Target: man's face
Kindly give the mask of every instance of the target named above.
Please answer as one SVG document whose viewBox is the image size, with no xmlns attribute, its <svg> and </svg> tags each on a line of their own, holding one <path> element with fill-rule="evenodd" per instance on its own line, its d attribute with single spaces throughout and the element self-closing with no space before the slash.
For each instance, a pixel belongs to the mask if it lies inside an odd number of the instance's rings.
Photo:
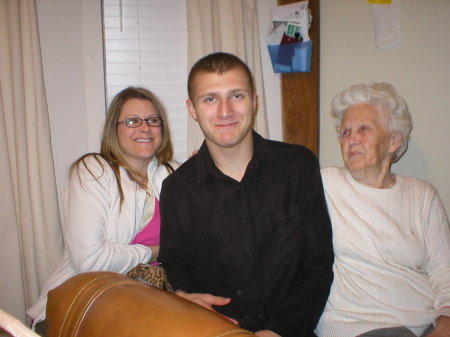
<svg viewBox="0 0 450 337">
<path fill-rule="evenodd" d="M 250 131 L 252 127 L 256 108 L 256 96 L 252 91 L 251 87 L 245 72 L 239 68 L 235 68 L 221 74 L 200 72 L 196 75 L 193 82 L 193 91 L 192 100 L 188 99 L 186 103 L 190 114 L 198 123 L 205 137 L 208 146 L 214 146 L 224 148 L 231 148 L 241 143 L 244 139 L 248 139 L 251 135 Z"/>
</svg>

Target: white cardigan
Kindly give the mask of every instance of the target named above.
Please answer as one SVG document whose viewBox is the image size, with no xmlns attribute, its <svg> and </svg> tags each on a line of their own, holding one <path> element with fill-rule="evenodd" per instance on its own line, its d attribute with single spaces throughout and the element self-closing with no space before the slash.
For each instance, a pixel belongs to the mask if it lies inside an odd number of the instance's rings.
<svg viewBox="0 0 450 337">
<path fill-rule="evenodd" d="M 123 273 L 140 263 L 147 263 L 151 257 L 151 250 L 145 245 L 128 245 L 137 233 L 145 202 L 146 192 L 130 179 L 125 169 L 120 167 L 121 181 L 124 198 L 122 206 L 120 204 L 120 196 L 115 176 L 110 166 L 103 159 L 103 169 L 94 157 L 90 156 L 85 159 L 88 168 L 97 178 L 96 180 L 81 162 L 78 173 L 76 169 L 71 175 L 68 185 L 62 194 L 63 210 L 62 228 L 65 245 L 63 255 L 55 271 L 46 282 L 41 292 L 40 298 L 26 313 L 36 322 L 44 320 L 48 292 L 76 274 L 84 272 L 105 270 Z M 168 172 L 165 166 L 158 166 L 155 157 L 148 167 L 149 184 L 156 198 L 159 198 L 162 182 L 167 177 Z M 170 162 L 174 168 L 178 167 L 178 163 Z"/>
<path fill-rule="evenodd" d="M 334 271 L 335 276 L 330 295 L 324 312 L 315 332 L 321 337 L 344 337 L 355 336 L 374 329 L 398 326 L 405 326 L 418 335 L 440 315 L 450 315 L 450 234 L 448 221 L 442 203 L 434 188 L 423 180 L 396 175 L 396 184 L 390 189 L 374 189 L 357 183 L 345 168 L 327 168 L 321 170 L 327 202 L 332 224 L 335 255 Z"/>
</svg>

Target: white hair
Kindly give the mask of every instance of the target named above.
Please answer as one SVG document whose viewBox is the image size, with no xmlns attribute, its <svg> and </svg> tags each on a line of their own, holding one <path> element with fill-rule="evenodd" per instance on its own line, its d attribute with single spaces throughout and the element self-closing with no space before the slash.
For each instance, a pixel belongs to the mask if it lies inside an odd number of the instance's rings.
<svg viewBox="0 0 450 337">
<path fill-rule="evenodd" d="M 345 111 L 354 105 L 364 103 L 372 106 L 379 107 L 388 114 L 388 125 L 389 131 L 397 131 L 401 133 L 403 139 L 402 143 L 393 156 L 393 162 L 397 162 L 407 149 L 412 127 L 412 121 L 406 101 L 402 97 L 391 84 L 383 82 L 384 83 L 374 83 L 369 85 L 363 84 L 357 84 L 352 86 L 335 96 L 332 101 L 331 108 L 331 114 L 336 120 L 335 128 L 340 136 L 340 128 Z"/>
</svg>

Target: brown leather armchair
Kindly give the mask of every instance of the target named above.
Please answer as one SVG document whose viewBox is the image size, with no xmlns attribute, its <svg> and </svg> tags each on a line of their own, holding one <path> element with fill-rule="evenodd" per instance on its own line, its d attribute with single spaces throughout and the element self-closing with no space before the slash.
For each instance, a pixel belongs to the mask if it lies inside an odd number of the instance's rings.
<svg viewBox="0 0 450 337">
<path fill-rule="evenodd" d="M 53 290 L 49 292 L 47 310 L 48 337 L 155 337 L 247 337 L 255 335 L 245 330 L 240 328 L 225 318 L 216 313 L 199 306 L 176 295 L 135 281 L 124 275 L 111 272 L 90 272 L 76 275 Z"/>
</svg>

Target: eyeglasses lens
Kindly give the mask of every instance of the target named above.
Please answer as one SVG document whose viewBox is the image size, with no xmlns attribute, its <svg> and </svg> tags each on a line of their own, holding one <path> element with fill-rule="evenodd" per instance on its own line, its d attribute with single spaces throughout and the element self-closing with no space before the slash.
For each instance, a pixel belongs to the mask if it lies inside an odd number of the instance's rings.
<svg viewBox="0 0 450 337">
<path fill-rule="evenodd" d="M 132 128 L 136 128 L 142 125 L 143 121 L 145 120 L 148 125 L 152 127 L 158 127 L 162 125 L 163 123 L 162 119 L 158 117 L 150 117 L 146 119 L 136 118 L 129 118 L 124 121 L 124 124 L 128 127 Z"/>
</svg>

